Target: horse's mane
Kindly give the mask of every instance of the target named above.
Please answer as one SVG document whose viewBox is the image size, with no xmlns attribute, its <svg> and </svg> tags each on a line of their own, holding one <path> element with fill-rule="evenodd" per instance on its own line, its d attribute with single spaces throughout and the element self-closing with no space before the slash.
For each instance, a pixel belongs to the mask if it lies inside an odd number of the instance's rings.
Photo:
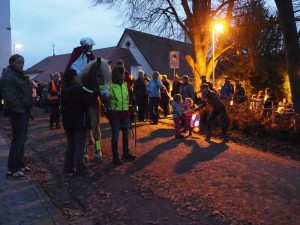
<svg viewBox="0 0 300 225">
<path fill-rule="evenodd" d="M 107 60 L 101 58 L 97 58 L 97 59 L 92 61 L 87 64 L 81 72 L 78 77 L 78 81 L 81 85 L 93 90 L 96 90 L 99 86 L 100 85 L 111 82 L 111 75 L 110 62 Z"/>
</svg>

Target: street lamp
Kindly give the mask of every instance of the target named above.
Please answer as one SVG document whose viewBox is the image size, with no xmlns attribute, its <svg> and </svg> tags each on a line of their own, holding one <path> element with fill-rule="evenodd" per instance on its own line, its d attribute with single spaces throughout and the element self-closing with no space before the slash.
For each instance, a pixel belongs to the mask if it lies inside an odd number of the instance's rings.
<svg viewBox="0 0 300 225">
<path fill-rule="evenodd" d="M 13 48 L 13 52 L 15 55 L 16 52 L 17 47 L 18 48 L 22 48 L 22 46 L 23 45 L 19 44 L 14 43 Z"/>
<path fill-rule="evenodd" d="M 215 58 L 215 31 L 222 32 L 223 32 L 224 28 L 224 25 L 221 23 L 217 23 L 213 25 L 212 30 L 212 68 L 213 80 L 213 84 L 215 88 L 215 62 L 214 64 Z"/>
</svg>

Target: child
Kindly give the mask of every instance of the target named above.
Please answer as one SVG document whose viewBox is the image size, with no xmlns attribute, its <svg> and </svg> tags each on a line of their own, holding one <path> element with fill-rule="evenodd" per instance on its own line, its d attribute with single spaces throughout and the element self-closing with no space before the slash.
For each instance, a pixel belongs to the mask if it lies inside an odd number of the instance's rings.
<svg viewBox="0 0 300 225">
<path fill-rule="evenodd" d="M 180 126 L 181 119 L 182 115 L 182 96 L 179 94 L 175 94 L 173 97 L 172 105 L 173 111 L 173 117 L 175 129 L 175 138 L 183 138 L 183 135 L 181 135 Z"/>
<path fill-rule="evenodd" d="M 186 98 L 185 100 L 183 114 L 184 114 L 185 122 L 184 130 L 187 131 L 189 131 L 189 136 L 192 136 L 192 128 L 190 124 L 193 113 L 194 115 L 193 106 L 193 100 L 190 98 Z"/>
</svg>

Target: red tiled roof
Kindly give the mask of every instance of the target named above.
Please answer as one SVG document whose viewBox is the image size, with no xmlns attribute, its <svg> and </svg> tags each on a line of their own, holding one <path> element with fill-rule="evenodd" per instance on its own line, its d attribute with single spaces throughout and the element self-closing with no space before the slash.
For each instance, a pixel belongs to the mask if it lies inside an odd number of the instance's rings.
<svg viewBox="0 0 300 225">
<path fill-rule="evenodd" d="M 149 34 L 129 29 L 125 29 L 123 37 L 125 33 L 128 33 L 150 65 L 153 70 L 157 70 L 162 74 L 166 74 L 171 79 L 173 79 L 173 69 L 169 69 L 169 55 L 170 51 L 179 51 L 180 59 L 180 68 L 176 69 L 176 73 L 180 76 L 187 75 L 192 77 L 192 73 L 188 65 L 185 60 L 185 55 L 189 54 L 193 54 L 192 45 L 188 43 L 174 40 Z"/>
<path fill-rule="evenodd" d="M 26 70 L 26 74 L 30 74 L 40 72 L 38 76 L 34 78 L 35 80 L 42 81 L 46 82 L 50 80 L 50 74 L 52 74 L 56 72 L 64 72 L 70 56 L 70 54 L 61 54 L 63 55 L 50 56 L 48 57 L 31 67 Z M 115 47 L 109 47 L 107 48 L 93 50 L 94 55 L 97 57 L 101 57 L 110 60 L 116 61 L 122 58 L 124 62 L 127 70 L 130 71 L 130 66 L 138 64 L 134 58 L 129 50 L 127 49 Z"/>
</svg>

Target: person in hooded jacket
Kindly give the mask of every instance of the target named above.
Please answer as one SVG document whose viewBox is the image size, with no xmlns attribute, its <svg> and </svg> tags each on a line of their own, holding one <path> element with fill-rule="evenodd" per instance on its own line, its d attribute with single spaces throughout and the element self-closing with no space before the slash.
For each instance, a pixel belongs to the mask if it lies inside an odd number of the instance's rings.
<svg viewBox="0 0 300 225">
<path fill-rule="evenodd" d="M 67 138 L 67 149 L 65 155 L 64 167 L 63 169 L 67 176 L 71 176 L 74 174 L 78 176 L 82 176 L 89 177 L 93 176 L 95 173 L 89 170 L 84 163 L 84 151 L 89 130 L 91 127 L 91 120 L 88 108 L 92 105 L 93 101 L 97 98 L 99 94 L 97 90 L 90 90 L 86 87 L 82 87 L 75 79 L 76 71 L 70 68 L 63 76 L 64 86 L 62 90 L 61 99 L 61 106 L 63 125 Z M 75 173 L 74 167 L 76 167 L 76 171 Z"/>
<path fill-rule="evenodd" d="M 24 57 L 18 54 L 15 54 L 10 57 L 9 62 L 9 66 L 3 70 L 0 82 L 1 86 L 2 93 L 6 108 L 9 112 L 12 132 L 12 139 L 9 152 L 7 177 L 10 178 L 17 178 L 15 179 L 26 177 L 25 173 L 32 173 L 33 171 L 28 167 L 24 161 L 24 146 L 27 139 L 28 126 L 29 122 L 30 114 L 30 110 L 33 106 L 33 102 L 31 86 L 30 82 L 25 75 L 23 71 L 24 61 Z"/>
</svg>

